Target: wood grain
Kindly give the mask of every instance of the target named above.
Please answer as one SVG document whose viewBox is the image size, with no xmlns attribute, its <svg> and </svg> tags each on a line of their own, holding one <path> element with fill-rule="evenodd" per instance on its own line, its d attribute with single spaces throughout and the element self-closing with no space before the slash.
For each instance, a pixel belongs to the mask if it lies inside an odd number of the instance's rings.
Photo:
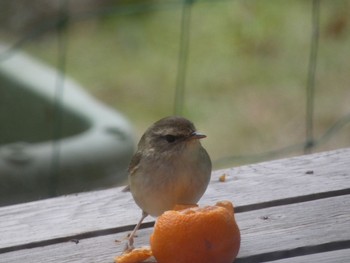
<svg viewBox="0 0 350 263">
<path fill-rule="evenodd" d="M 252 263 L 278 259 L 291 256 L 291 252 L 295 251 L 295 255 L 308 253 L 305 249 L 310 249 L 312 253 L 316 251 L 323 252 L 331 244 L 339 245 L 339 249 L 343 246 L 350 246 L 349 242 L 343 242 L 349 239 L 350 223 L 350 199 L 348 195 L 306 202 L 302 204 L 293 204 L 240 213 L 236 215 L 237 222 L 241 230 L 242 242 L 237 262 Z M 82 263 L 92 262 L 101 263 L 111 262 L 115 256 L 121 253 L 125 243 L 116 244 L 113 240 L 126 237 L 127 232 L 116 234 L 84 239 L 77 244 L 73 242 L 68 242 L 30 249 L 17 251 L 1 254 L 0 263 L 11 262 L 19 262 L 34 263 L 39 262 Z M 137 247 L 148 245 L 152 228 L 139 230 L 136 242 Z M 301 251 L 302 246 L 306 248 Z"/>
<path fill-rule="evenodd" d="M 238 212 L 237 217 L 243 233 L 241 259 L 257 254 L 254 250 L 258 248 L 259 253 L 272 253 L 276 246 L 287 248 L 290 243 L 301 246 L 320 243 L 327 227 L 334 230 L 338 237 L 349 236 L 349 221 L 344 220 L 344 212 L 349 219 L 350 212 L 336 202 L 348 203 L 349 198 L 338 199 L 350 194 L 350 149 L 339 150 L 227 169 L 213 172 L 212 179 L 207 191 L 201 200 L 200 204 L 212 204 L 219 200 L 233 200 Z M 134 203 L 130 194 L 121 193 L 123 187 L 78 194 L 0 208 L 0 251 L 32 244 L 49 241 L 59 243 L 48 246 L 1 254 L 0 262 L 18 262 L 16 261 L 1 261 L 6 257 L 18 257 L 29 262 L 30 257 L 27 252 L 39 255 L 47 254 L 45 261 L 51 262 L 49 257 L 70 258 L 67 262 L 79 262 L 80 258 L 88 259 L 97 258 L 100 263 L 119 252 L 113 241 L 116 235 L 108 235 L 109 232 L 121 232 L 118 236 L 123 235 L 136 223 L 140 216 L 140 211 Z M 82 239 L 78 245 L 62 241 L 84 233 L 94 233 L 100 237 Z M 226 173 L 226 182 L 219 182 L 218 178 Z M 314 242 L 308 236 L 315 238 L 313 231 L 320 234 Z M 327 211 L 331 211 L 332 218 L 327 217 Z M 288 221 L 290 225 L 283 224 L 283 219 Z M 150 233 L 148 228 L 140 233 Z M 141 242 L 146 243 L 148 236 L 145 240 L 140 237 Z M 149 218 L 145 222 L 150 222 L 155 219 Z M 304 222 L 299 222 L 307 214 Z M 269 220 L 261 220 L 265 215 Z M 332 242 L 341 240 L 335 237 Z M 338 219 L 343 225 L 338 226 Z M 86 250 L 82 249 L 86 243 Z"/>
<path fill-rule="evenodd" d="M 302 256 L 283 259 L 275 261 L 271 261 L 271 263 L 299 263 L 303 262 L 308 263 L 348 263 L 350 258 L 350 249 L 340 249 L 342 250 L 338 250 L 326 252 L 307 255 Z"/>
</svg>

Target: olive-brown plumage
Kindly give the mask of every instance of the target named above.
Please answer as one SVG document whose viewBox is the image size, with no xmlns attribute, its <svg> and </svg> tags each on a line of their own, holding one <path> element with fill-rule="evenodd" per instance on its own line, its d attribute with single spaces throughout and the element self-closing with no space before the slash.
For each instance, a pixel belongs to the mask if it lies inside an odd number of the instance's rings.
<svg viewBox="0 0 350 263">
<path fill-rule="evenodd" d="M 143 215 L 139 223 L 129 237 L 128 249 L 131 249 L 133 244 L 133 237 L 143 220 L 147 215 L 158 216 L 167 210 L 171 209 L 177 204 L 196 204 L 204 193 L 209 183 L 211 172 L 211 161 L 209 155 L 200 143 L 200 139 L 207 137 L 196 131 L 193 123 L 182 117 L 173 116 L 161 119 L 148 128 L 141 138 L 138 144 L 138 148 L 129 165 L 129 188 L 137 205 L 142 209 Z"/>
</svg>

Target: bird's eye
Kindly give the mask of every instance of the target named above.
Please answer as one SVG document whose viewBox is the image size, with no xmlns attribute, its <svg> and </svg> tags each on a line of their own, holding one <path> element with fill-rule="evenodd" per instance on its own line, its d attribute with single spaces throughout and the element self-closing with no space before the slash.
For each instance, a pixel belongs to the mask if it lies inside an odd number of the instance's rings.
<svg viewBox="0 0 350 263">
<path fill-rule="evenodd" d="M 176 138 L 177 140 L 176 136 L 172 135 L 166 135 L 165 138 L 167 142 L 171 143 L 175 142 Z"/>
</svg>

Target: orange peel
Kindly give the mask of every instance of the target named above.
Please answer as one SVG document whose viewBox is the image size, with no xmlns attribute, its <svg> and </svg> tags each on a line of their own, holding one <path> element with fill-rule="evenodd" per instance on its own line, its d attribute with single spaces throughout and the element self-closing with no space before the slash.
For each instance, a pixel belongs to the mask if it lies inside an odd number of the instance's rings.
<svg viewBox="0 0 350 263">
<path fill-rule="evenodd" d="M 144 261 L 152 256 L 152 252 L 150 248 L 136 248 L 129 252 L 126 252 L 121 255 L 115 257 L 114 262 L 117 263 L 140 263 Z"/>
</svg>

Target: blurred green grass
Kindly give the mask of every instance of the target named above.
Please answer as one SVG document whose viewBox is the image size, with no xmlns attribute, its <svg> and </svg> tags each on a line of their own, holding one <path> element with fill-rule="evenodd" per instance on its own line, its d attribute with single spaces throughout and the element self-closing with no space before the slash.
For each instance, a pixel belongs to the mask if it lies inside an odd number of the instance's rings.
<svg viewBox="0 0 350 263">
<path fill-rule="evenodd" d="M 292 1 L 264 0 L 232 1 L 194 1 L 191 14 L 189 54 L 187 64 L 184 115 L 192 120 L 200 130 L 209 136 L 203 143 L 214 161 L 227 156 L 254 155 L 300 143 L 305 140 L 306 85 L 311 35 L 311 1 L 299 0 Z M 67 74 L 77 80 L 97 98 L 126 115 L 133 122 L 138 138 L 148 126 L 161 117 L 173 114 L 176 77 L 180 39 L 181 5 L 175 5 L 171 8 L 134 14 L 99 16 L 88 19 L 72 20 L 68 27 Z M 340 0 L 329 0 L 321 2 L 320 39 L 317 64 L 314 118 L 315 138 L 319 137 L 342 116 L 350 113 L 350 73 L 350 1 Z M 24 45 L 25 50 L 55 66 L 57 62 L 57 35 L 52 31 Z M 349 125 L 336 135 L 332 139 L 314 150 L 318 151 L 350 146 Z M 230 166 L 252 161 L 248 159 L 218 164 L 214 167 Z M 298 151 L 278 156 L 278 158 L 303 153 Z M 6 33 L 2 36 L 14 40 L 14 35 Z"/>
</svg>

